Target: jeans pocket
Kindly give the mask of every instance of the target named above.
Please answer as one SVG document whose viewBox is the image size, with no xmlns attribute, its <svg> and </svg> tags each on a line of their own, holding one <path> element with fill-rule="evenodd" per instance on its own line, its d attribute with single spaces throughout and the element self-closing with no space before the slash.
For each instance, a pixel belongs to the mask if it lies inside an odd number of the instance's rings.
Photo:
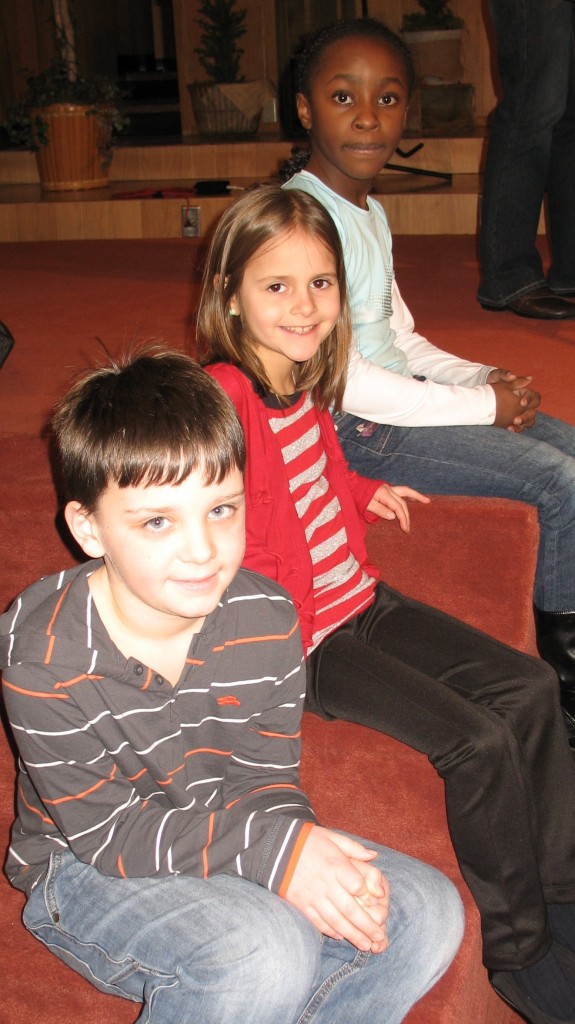
<svg viewBox="0 0 575 1024">
<path fill-rule="evenodd" d="M 52 853 L 46 874 L 31 892 L 23 913 L 23 921 L 27 929 L 56 956 L 101 991 L 135 1001 L 143 1002 L 146 983 L 153 980 L 168 986 L 177 982 L 174 976 L 150 970 L 129 955 L 113 957 L 101 942 L 81 934 L 82 901 L 79 897 L 81 872 L 95 870 L 77 860 L 70 851 Z"/>
<path fill-rule="evenodd" d="M 378 457 L 384 454 L 395 429 L 393 425 L 377 423 L 373 421 L 362 419 L 347 413 L 339 413 L 334 416 L 339 441 L 346 455 L 350 449 L 361 459 L 361 452 L 367 456 Z M 362 471 L 354 464 L 353 468 L 360 472 Z"/>
</svg>

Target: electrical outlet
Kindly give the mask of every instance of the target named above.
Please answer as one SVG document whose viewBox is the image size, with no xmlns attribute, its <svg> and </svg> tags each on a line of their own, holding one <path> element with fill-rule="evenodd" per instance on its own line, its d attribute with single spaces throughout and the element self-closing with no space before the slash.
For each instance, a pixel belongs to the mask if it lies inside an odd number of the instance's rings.
<svg viewBox="0 0 575 1024">
<path fill-rule="evenodd" d="M 200 234 L 200 206 L 181 206 L 181 232 L 183 237 L 198 237 Z"/>
</svg>

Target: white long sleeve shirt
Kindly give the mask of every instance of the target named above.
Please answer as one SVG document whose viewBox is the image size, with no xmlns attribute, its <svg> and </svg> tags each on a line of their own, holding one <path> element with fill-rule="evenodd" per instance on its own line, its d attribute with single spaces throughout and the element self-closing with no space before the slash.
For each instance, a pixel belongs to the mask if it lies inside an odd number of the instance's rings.
<svg viewBox="0 0 575 1024">
<path fill-rule="evenodd" d="M 368 196 L 368 210 L 363 210 L 344 199 L 306 170 L 297 173 L 283 188 L 299 188 L 315 197 L 328 210 L 336 225 L 342 241 L 354 338 L 343 405 L 345 411 L 367 420 L 405 427 L 492 424 L 496 413 L 495 392 L 486 381 L 492 367 L 462 359 L 438 348 L 415 331 L 413 318 L 402 298 L 394 277 L 391 235 L 384 210 L 380 203 Z"/>
</svg>

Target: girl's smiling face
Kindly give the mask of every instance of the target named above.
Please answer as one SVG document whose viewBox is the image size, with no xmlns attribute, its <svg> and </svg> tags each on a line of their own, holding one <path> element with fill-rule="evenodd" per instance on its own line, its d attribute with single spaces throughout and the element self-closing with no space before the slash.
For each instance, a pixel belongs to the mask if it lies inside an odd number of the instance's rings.
<svg viewBox="0 0 575 1024">
<path fill-rule="evenodd" d="M 293 374 L 294 364 L 309 360 L 332 331 L 340 312 L 340 297 L 335 256 L 323 242 L 301 229 L 281 234 L 276 240 L 259 249 L 246 266 L 240 288 L 230 303 L 230 311 L 241 316 L 243 327 L 249 341 L 258 355 L 274 391 L 282 395 L 294 393 Z"/>
<path fill-rule="evenodd" d="M 302 124 L 310 133 L 311 156 L 306 168 L 344 198 L 364 208 L 373 179 L 391 158 L 401 137 L 407 112 L 409 87 L 406 70 L 400 55 L 383 43 L 358 36 L 335 41 L 327 47 L 313 73 L 308 96 L 300 92 L 297 97 L 298 115 Z"/>
</svg>

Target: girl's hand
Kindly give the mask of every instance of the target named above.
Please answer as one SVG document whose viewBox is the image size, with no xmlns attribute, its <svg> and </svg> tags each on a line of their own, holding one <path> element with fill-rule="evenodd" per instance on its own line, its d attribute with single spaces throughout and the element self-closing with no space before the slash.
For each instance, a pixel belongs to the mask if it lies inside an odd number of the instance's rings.
<svg viewBox="0 0 575 1024">
<path fill-rule="evenodd" d="M 536 416 L 536 411 L 540 403 L 540 394 L 530 387 L 532 379 L 531 375 L 519 376 L 512 371 L 501 368 L 491 369 L 486 382 L 494 387 L 496 398 L 496 417 L 493 425 L 503 427 L 513 432 L 521 432 L 534 424 Z M 493 385 L 505 385 L 519 401 L 514 405 L 510 395 L 505 393 L 505 389 Z"/>
<path fill-rule="evenodd" d="M 430 502 L 430 498 L 407 486 L 393 486 L 385 484 L 381 484 L 367 507 L 368 511 L 379 516 L 384 519 L 391 520 L 397 519 L 401 528 L 404 532 L 409 532 L 410 522 L 408 507 L 404 497 L 426 504 Z"/>
<path fill-rule="evenodd" d="M 500 381 L 491 385 L 495 394 L 496 404 L 496 413 L 493 425 L 518 432 L 532 425 L 535 420 L 536 411 L 540 401 L 540 395 L 528 386 L 532 378 L 517 378 L 509 382 Z"/>
<path fill-rule="evenodd" d="M 489 372 L 486 383 L 491 384 L 502 382 L 507 383 L 517 380 L 519 376 L 512 371 L 501 368 L 494 368 Z M 530 377 L 522 379 L 532 379 Z"/>
</svg>

